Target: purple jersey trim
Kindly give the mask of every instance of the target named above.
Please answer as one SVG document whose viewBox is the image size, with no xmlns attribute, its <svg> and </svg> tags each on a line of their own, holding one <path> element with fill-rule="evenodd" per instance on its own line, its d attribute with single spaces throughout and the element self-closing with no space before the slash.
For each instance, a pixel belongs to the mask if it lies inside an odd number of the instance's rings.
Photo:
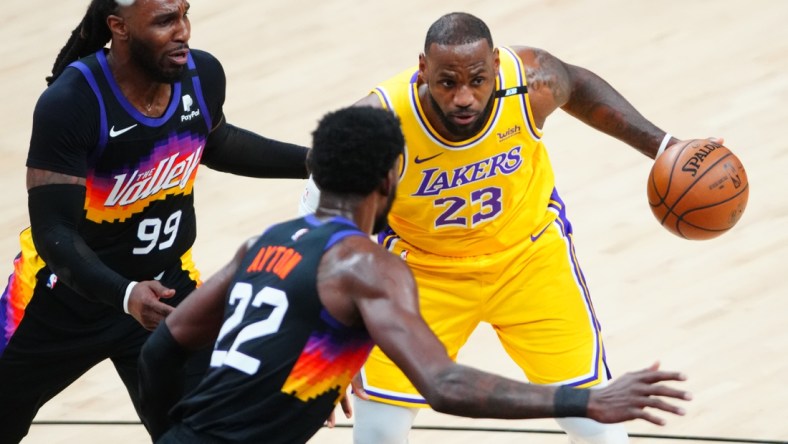
<svg viewBox="0 0 788 444">
<path fill-rule="evenodd" d="M 413 398 L 396 396 L 379 392 L 365 387 L 365 391 L 369 394 L 382 399 L 386 399 L 396 401 L 405 402 L 413 404 L 417 404 L 426 405 L 428 404 L 426 400 L 419 398 Z"/>
<path fill-rule="evenodd" d="M 213 129 L 212 118 L 210 115 L 210 111 L 206 104 L 203 94 L 199 76 L 193 75 L 192 79 L 198 103 L 201 109 L 205 111 L 203 115 L 209 134 Z M 192 70 L 196 70 L 196 66 L 190 51 L 187 56 L 187 66 Z"/>
<path fill-rule="evenodd" d="M 536 140 L 542 140 L 536 129 L 532 124 L 527 103 L 528 93 L 520 95 L 524 119 L 529 129 L 531 136 Z M 524 77 L 524 73 L 521 69 L 521 61 L 518 55 L 510 49 L 502 46 L 501 49 L 508 53 L 514 59 L 518 78 L 518 85 L 522 86 L 526 84 L 526 80 Z"/>
<path fill-rule="evenodd" d="M 82 62 L 76 61 L 69 65 L 77 69 L 82 73 L 98 100 L 100 111 L 100 125 L 98 149 L 96 151 L 96 155 L 104 150 L 108 141 L 108 133 L 106 111 L 104 100 L 95 78 L 87 65 Z"/>
<path fill-rule="evenodd" d="M 102 49 L 97 52 L 97 58 L 103 72 L 108 83 L 116 98 L 126 112 L 136 120 L 145 125 L 151 127 L 158 127 L 168 122 L 177 110 L 180 103 L 178 99 L 181 95 L 181 82 L 175 82 L 172 86 L 173 88 L 169 106 L 163 115 L 158 118 L 152 118 L 144 115 L 135 108 L 126 98 L 123 94 L 119 86 L 113 77 L 107 62 L 106 55 Z"/>
</svg>

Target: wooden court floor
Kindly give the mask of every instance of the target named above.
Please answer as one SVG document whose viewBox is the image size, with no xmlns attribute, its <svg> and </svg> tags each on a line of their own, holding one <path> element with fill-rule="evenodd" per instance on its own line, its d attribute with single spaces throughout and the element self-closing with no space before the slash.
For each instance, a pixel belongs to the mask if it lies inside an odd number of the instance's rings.
<svg viewBox="0 0 788 444">
<path fill-rule="evenodd" d="M 665 368 L 685 370 L 695 399 L 686 405 L 689 414 L 661 428 L 644 423 L 629 423 L 632 434 L 711 437 L 758 441 L 788 441 L 785 375 L 788 371 L 788 284 L 784 278 L 788 261 L 787 144 L 783 128 L 788 119 L 788 2 L 772 0 L 663 0 L 541 0 L 505 1 L 457 0 L 374 2 L 343 0 L 320 2 L 235 0 L 227 2 L 193 0 L 192 5 L 192 46 L 213 52 L 223 63 L 229 80 L 225 112 L 230 122 L 275 138 L 306 144 L 320 115 L 355 101 L 380 81 L 416 62 L 428 25 L 443 13 L 461 9 L 478 15 L 490 25 L 497 44 L 522 44 L 545 48 L 566 61 L 589 68 L 608 80 L 651 120 L 681 138 L 722 136 L 747 167 L 751 187 L 749 207 L 738 226 L 718 239 L 696 243 L 676 238 L 660 227 L 648 209 L 644 187 L 651 162 L 619 142 L 591 130 L 559 111 L 545 125 L 545 138 L 557 175 L 557 184 L 574 225 L 577 248 L 603 325 L 609 362 L 616 375 L 660 360 Z M 18 252 L 17 233 L 27 225 L 24 165 L 33 108 L 56 55 L 87 7 L 87 0 L 5 0 L 0 17 L 0 157 L 0 273 L 10 273 L 13 256 Z M 206 275 L 227 260 L 240 242 L 276 220 L 294 216 L 303 181 L 252 180 L 220 174 L 201 168 L 196 189 L 200 227 L 194 255 Z M 24 443 L 143 443 L 147 436 L 139 425 L 92 425 L 136 420 L 120 381 L 109 365 L 101 364 L 44 407 L 36 421 L 83 422 L 87 425 L 34 425 Z M 413 431 L 411 442 L 560 443 L 565 437 L 541 434 L 452 431 Z M 489 327 L 482 325 L 459 357 L 462 362 L 520 379 Z M 423 426 L 558 430 L 552 420 L 526 421 L 469 420 L 425 412 L 416 421 Z M 349 429 L 321 430 L 313 443 L 350 443 Z M 678 439 L 633 438 L 632 443 L 674 443 Z"/>
</svg>

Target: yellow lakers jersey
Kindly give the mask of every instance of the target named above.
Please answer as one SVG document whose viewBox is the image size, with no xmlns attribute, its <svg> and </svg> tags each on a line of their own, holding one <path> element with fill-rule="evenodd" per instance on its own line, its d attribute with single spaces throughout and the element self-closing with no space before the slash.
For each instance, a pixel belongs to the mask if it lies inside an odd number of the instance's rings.
<svg viewBox="0 0 788 444">
<path fill-rule="evenodd" d="M 500 67 L 496 82 L 497 89 L 491 115 L 482 130 L 472 138 L 458 142 L 448 141 L 437 133 L 426 118 L 419 100 L 416 78 L 417 68 L 412 68 L 383 83 L 373 90 L 385 107 L 397 114 L 401 121 L 406 144 L 404 160 L 396 198 L 389 217 L 389 223 L 395 234 L 412 246 L 433 253 L 448 256 L 472 256 L 497 252 L 522 242 L 528 242 L 553 220 L 562 206 L 554 189 L 554 174 L 541 138 L 542 132 L 535 124 L 530 106 L 523 63 L 512 49 L 500 47 Z"/>
</svg>

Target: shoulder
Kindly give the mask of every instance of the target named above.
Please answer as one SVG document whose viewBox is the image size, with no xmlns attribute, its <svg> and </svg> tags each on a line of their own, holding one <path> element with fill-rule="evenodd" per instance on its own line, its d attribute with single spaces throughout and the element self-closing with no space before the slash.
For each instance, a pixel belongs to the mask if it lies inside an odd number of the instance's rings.
<svg viewBox="0 0 788 444">
<path fill-rule="evenodd" d="M 99 139 L 101 111 L 97 95 L 93 91 L 79 70 L 69 67 L 40 96 L 35 107 L 32 123 L 32 129 L 26 166 L 85 178 L 87 153 L 95 147 Z"/>
<path fill-rule="evenodd" d="M 559 72 L 564 70 L 562 61 L 545 49 L 526 46 L 511 46 L 510 49 L 517 54 L 527 68 L 542 69 L 551 72 L 558 70 Z"/>
<path fill-rule="evenodd" d="M 554 110 L 566 103 L 571 92 L 572 86 L 572 80 L 566 64 L 561 60 L 544 49 L 524 46 L 512 46 L 511 48 L 523 62 L 528 88 L 529 97 L 537 126 L 542 127 L 547 116 L 551 114 Z"/>
<path fill-rule="evenodd" d="M 205 95 L 210 111 L 212 119 L 216 122 L 220 122 L 222 113 L 221 109 L 225 100 L 226 88 L 226 77 L 222 66 L 218 59 L 206 51 L 192 49 L 190 50 L 200 81 L 201 87 Z"/>
<path fill-rule="evenodd" d="M 78 132 L 93 129 L 97 130 L 100 120 L 100 108 L 97 95 L 92 89 L 81 72 L 74 68 L 67 68 L 53 83 L 42 92 L 36 103 L 33 116 L 34 139 L 37 131 L 44 131 L 48 133 L 53 131 Z"/>
<path fill-rule="evenodd" d="M 220 61 L 212 54 L 206 51 L 195 49 L 189 49 L 198 72 L 202 73 L 219 72 L 223 73 L 223 67 Z"/>
<path fill-rule="evenodd" d="M 97 108 L 97 98 L 83 75 L 78 69 L 72 68 L 67 68 L 53 83 L 42 92 L 38 99 L 36 109 L 37 111 L 57 111 L 60 115 L 65 110 L 82 110 L 86 107 L 91 108 Z"/>
<path fill-rule="evenodd" d="M 370 240 L 368 236 L 352 236 L 344 239 L 333 246 L 325 253 L 318 268 L 317 281 L 318 292 L 322 303 L 333 317 L 346 325 L 368 324 L 364 313 L 390 313 L 395 307 L 409 307 L 416 310 L 418 306 L 415 282 L 411 273 L 404 261 Z"/>
<path fill-rule="evenodd" d="M 190 48 L 190 52 L 196 63 L 201 63 L 220 64 L 219 60 L 212 54 L 206 51 L 198 49 Z"/>
<path fill-rule="evenodd" d="M 204 90 L 213 91 L 219 90 L 221 93 L 221 97 L 223 97 L 226 84 L 226 79 L 223 67 L 217 58 L 211 54 L 205 51 L 195 49 L 191 49 L 190 52 L 198 74 L 201 80 L 201 83 Z"/>
<path fill-rule="evenodd" d="M 347 285 L 384 292 L 391 280 L 398 282 L 412 281 L 412 275 L 408 267 L 399 257 L 392 254 L 370 239 L 365 235 L 347 237 L 328 250 L 323 261 L 326 265 L 330 275 L 342 281 Z"/>
</svg>

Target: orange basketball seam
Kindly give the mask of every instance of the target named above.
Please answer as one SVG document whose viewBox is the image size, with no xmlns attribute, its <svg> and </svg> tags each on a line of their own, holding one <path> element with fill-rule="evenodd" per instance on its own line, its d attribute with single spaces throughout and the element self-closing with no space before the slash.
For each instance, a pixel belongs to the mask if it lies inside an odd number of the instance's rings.
<svg viewBox="0 0 788 444">
<path fill-rule="evenodd" d="M 657 184 L 656 176 L 654 175 L 652 169 L 652 174 L 650 174 L 651 184 L 653 187 L 655 194 L 659 199 L 659 201 L 655 203 L 649 202 L 650 206 L 655 208 L 663 204 L 667 207 L 665 200 L 670 193 L 670 188 L 672 181 L 672 175 L 675 165 L 675 163 L 682 153 L 680 152 L 674 160 L 674 164 L 671 165 L 670 172 L 666 186 L 665 193 L 664 195 L 660 195 L 659 188 Z M 684 146 L 680 148 L 676 147 L 682 151 L 693 141 L 691 140 L 686 142 Z"/>
<path fill-rule="evenodd" d="M 675 170 L 682 153 L 687 149 L 694 140 L 689 140 L 691 141 L 686 142 L 679 152 L 675 155 L 673 159 L 673 163 L 670 168 L 670 172 L 668 178 L 665 195 L 662 199 L 663 203 L 670 193 L 670 188 L 673 183 L 673 178 Z M 667 202 L 666 204 L 667 210 L 660 223 L 663 226 L 667 218 L 670 214 L 674 214 L 673 209 L 680 200 L 693 185 L 694 187 L 694 181 L 690 186 L 686 188 L 684 193 L 674 202 L 673 206 L 668 206 Z"/>
<path fill-rule="evenodd" d="M 675 214 L 678 218 L 678 214 L 673 211 L 673 210 L 680 202 L 691 190 L 704 176 L 712 170 L 719 162 L 732 155 L 733 153 L 729 152 L 717 160 L 707 168 L 686 187 L 683 192 L 674 202 L 672 206 L 668 208 L 668 212 L 663 220 L 664 221 L 668 214 Z M 671 182 L 672 178 L 673 169 L 671 171 Z"/>
<path fill-rule="evenodd" d="M 688 238 L 681 231 L 680 226 L 680 222 L 690 227 L 700 230 L 712 232 L 724 232 L 731 229 L 738 221 L 738 219 L 724 228 L 711 228 L 693 223 L 685 219 L 684 216 L 694 212 L 714 207 L 737 199 L 740 195 L 746 191 L 748 191 L 749 185 L 747 184 L 737 193 L 726 199 L 704 206 L 695 208 L 688 210 L 680 215 L 673 213 L 677 216 L 676 225 L 676 231 L 682 234 L 683 237 Z"/>
</svg>

